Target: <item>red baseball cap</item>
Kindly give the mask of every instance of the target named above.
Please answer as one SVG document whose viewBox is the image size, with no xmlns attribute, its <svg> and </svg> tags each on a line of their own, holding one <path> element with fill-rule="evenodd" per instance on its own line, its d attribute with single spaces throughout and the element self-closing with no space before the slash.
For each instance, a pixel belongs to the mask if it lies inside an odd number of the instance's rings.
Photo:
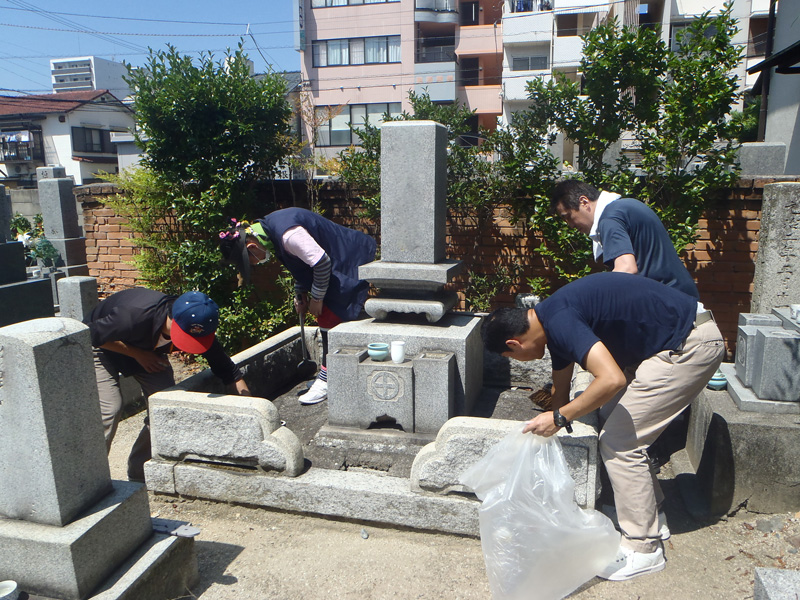
<svg viewBox="0 0 800 600">
<path fill-rule="evenodd" d="M 178 349 L 191 354 L 202 354 L 209 350 L 215 339 L 215 335 L 219 320 L 219 309 L 215 302 L 208 296 L 200 292 L 192 291 L 182 295 L 175 300 L 172 307 L 172 324 L 170 332 L 170 336 L 173 343 Z"/>
</svg>

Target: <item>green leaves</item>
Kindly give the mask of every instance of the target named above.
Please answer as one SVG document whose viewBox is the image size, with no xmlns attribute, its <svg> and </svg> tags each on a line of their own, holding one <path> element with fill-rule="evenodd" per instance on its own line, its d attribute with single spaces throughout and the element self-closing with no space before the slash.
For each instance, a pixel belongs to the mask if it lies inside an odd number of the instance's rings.
<svg viewBox="0 0 800 600">
<path fill-rule="evenodd" d="M 168 46 L 166 51 L 152 51 L 144 67 L 135 70 L 129 66 L 128 82 L 135 91 L 136 139 L 145 153 L 140 170 L 110 178 L 122 191 L 113 204 L 128 219 L 140 251 L 133 260 L 147 286 L 174 295 L 193 288 L 208 294 L 220 305 L 222 337 L 229 350 L 235 350 L 258 329 L 266 336 L 274 327 L 272 312 L 283 320 L 270 302 L 254 297 L 254 289 L 237 290 L 235 270 L 221 261 L 216 238 L 227 217 L 264 213 L 255 196 L 255 184 L 269 178 L 289 150 L 286 144 L 291 110 L 285 98 L 287 84 L 281 75 L 270 74 L 255 78 L 250 75 L 248 61 L 241 46 L 218 63 L 211 54 L 201 54 L 196 61 Z M 250 296 L 254 304 L 249 308 L 245 298 Z"/>
</svg>

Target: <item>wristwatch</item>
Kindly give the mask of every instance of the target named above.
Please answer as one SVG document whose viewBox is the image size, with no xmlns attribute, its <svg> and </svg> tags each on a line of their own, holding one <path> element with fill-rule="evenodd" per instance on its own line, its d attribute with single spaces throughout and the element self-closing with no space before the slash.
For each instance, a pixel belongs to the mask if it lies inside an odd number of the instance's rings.
<svg viewBox="0 0 800 600">
<path fill-rule="evenodd" d="M 571 434 L 573 430 L 572 429 L 571 422 L 566 419 L 560 412 L 557 408 L 553 410 L 553 417 L 555 425 L 560 428 L 565 428 L 568 433 Z"/>
</svg>

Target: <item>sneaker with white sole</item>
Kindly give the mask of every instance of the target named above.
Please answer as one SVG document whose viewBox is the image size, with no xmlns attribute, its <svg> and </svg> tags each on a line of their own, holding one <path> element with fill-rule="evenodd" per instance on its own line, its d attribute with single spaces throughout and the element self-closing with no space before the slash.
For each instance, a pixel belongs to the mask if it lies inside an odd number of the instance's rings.
<svg viewBox="0 0 800 600">
<path fill-rule="evenodd" d="M 667 523 L 666 516 L 663 511 L 659 511 L 658 516 L 659 536 L 662 541 L 666 541 L 671 537 L 671 533 Z M 612 522 L 617 529 L 619 529 L 619 525 L 617 513 L 615 506 L 611 505 L 603 505 L 601 510 Z"/>
<path fill-rule="evenodd" d="M 304 405 L 310 405 L 319 403 L 327 398 L 327 382 L 319 379 L 316 379 L 308 391 L 303 394 L 299 397 L 299 402 Z"/>
<path fill-rule="evenodd" d="M 642 553 L 620 546 L 616 558 L 599 573 L 598 577 L 613 581 L 625 581 L 643 575 L 657 572 L 663 570 L 666 564 L 662 547 L 651 553 Z"/>
</svg>

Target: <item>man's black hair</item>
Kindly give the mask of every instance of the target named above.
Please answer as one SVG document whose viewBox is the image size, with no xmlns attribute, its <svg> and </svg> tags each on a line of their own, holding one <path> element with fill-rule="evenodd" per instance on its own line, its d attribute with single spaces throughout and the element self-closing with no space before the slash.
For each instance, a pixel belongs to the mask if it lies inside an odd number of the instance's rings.
<svg viewBox="0 0 800 600">
<path fill-rule="evenodd" d="M 528 309 L 507 307 L 495 310 L 484 319 L 481 329 L 481 333 L 484 345 L 488 351 L 499 354 L 510 350 L 505 341 L 510 339 L 519 338 L 531 328 L 528 316 Z"/>
<path fill-rule="evenodd" d="M 218 241 L 219 248 L 225 262 L 234 265 L 241 275 L 245 283 L 249 283 L 250 275 L 250 267 L 248 251 L 246 246 L 247 240 L 247 235 L 244 227 L 237 225 L 231 225 L 227 230 L 220 233 Z"/>
<path fill-rule="evenodd" d="M 581 196 L 586 196 L 590 201 L 594 202 L 599 198 L 600 192 L 597 188 L 583 181 L 576 179 L 569 179 L 563 181 L 556 185 L 551 194 L 550 199 L 550 205 L 551 211 L 555 212 L 560 204 L 567 210 L 575 210 L 579 208 L 580 204 L 579 200 Z"/>
</svg>

